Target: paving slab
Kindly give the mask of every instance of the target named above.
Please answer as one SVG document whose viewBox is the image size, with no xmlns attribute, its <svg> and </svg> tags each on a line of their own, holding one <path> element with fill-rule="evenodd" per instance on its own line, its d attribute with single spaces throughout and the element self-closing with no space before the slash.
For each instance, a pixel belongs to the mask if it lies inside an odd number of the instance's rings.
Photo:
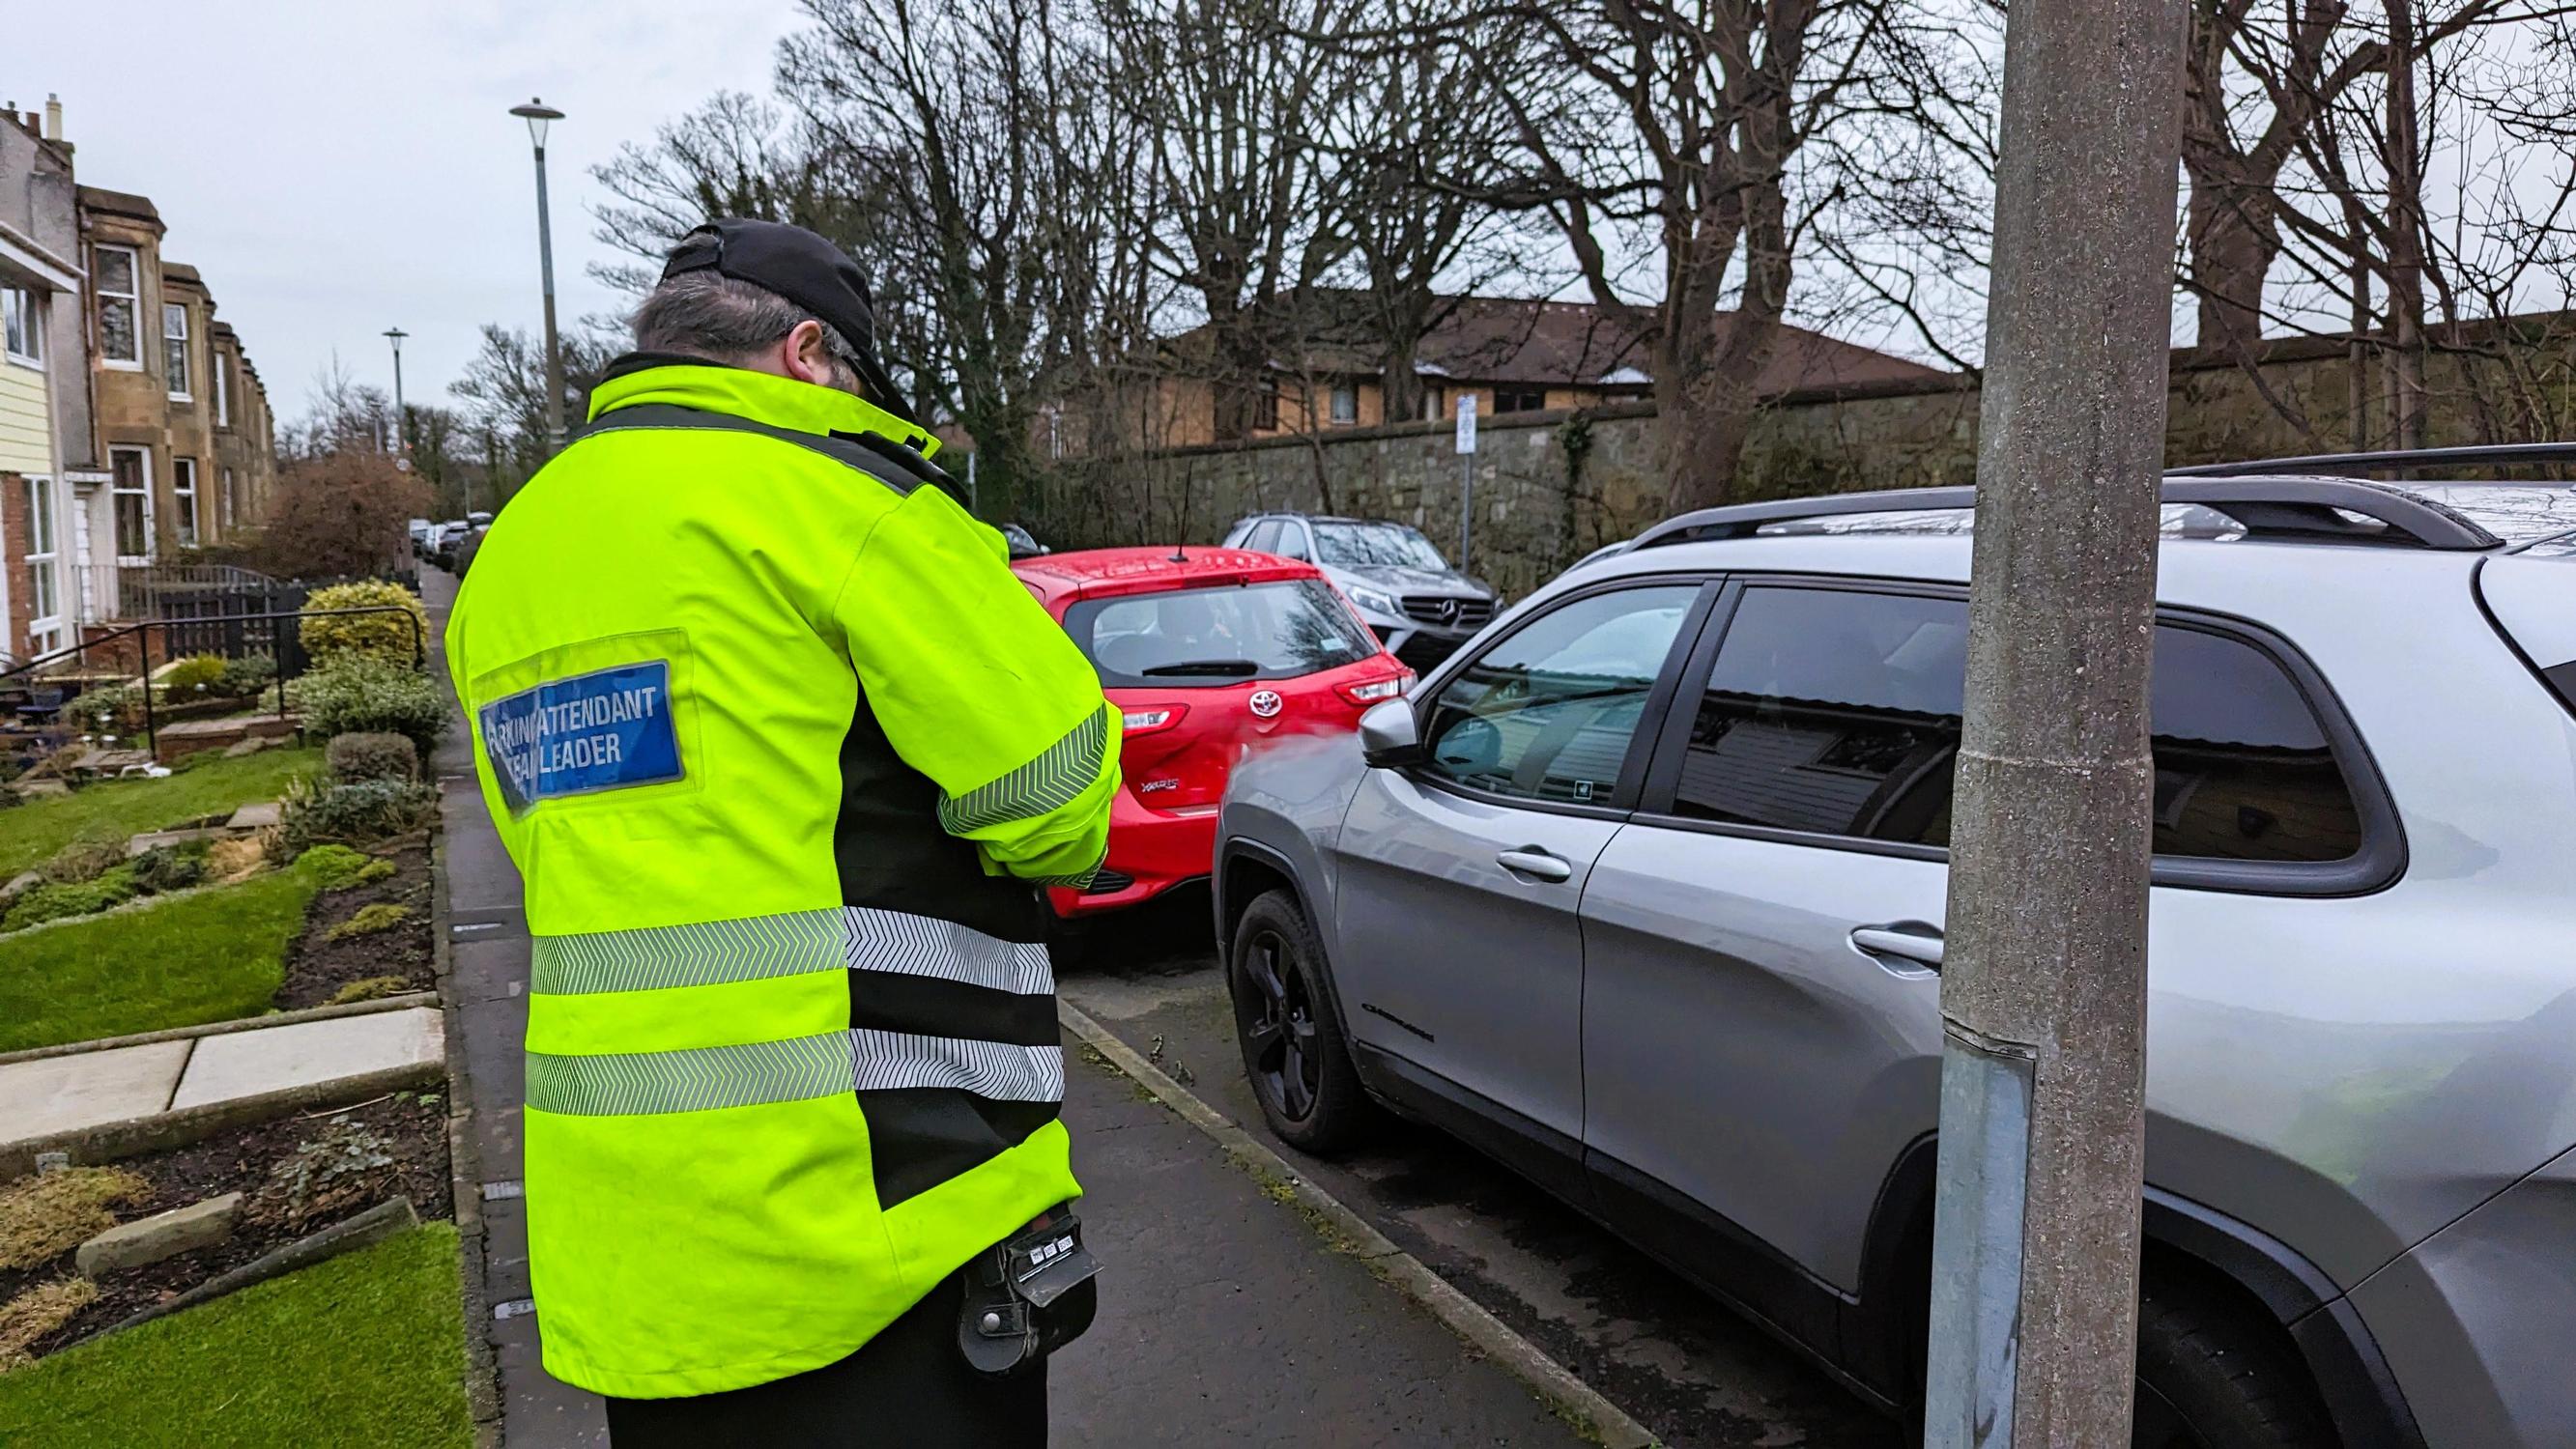
<svg viewBox="0 0 2576 1449">
<path fill-rule="evenodd" d="M 282 806 L 279 802 L 272 801 L 243 805 L 227 820 L 225 828 L 232 830 L 255 830 L 280 824 L 282 816 Z"/>
<path fill-rule="evenodd" d="M 201 1039 L 170 1104 L 174 1110 L 321 1083 L 402 1067 L 444 1063 L 444 1037 L 441 1012 L 430 1007 L 306 1022 Z"/>
<path fill-rule="evenodd" d="M 177 1040 L 0 1065 L 0 1139 L 13 1142 L 160 1113 L 168 1104 L 195 1043 Z"/>
<path fill-rule="evenodd" d="M 146 833 L 133 836 L 127 842 L 126 853 L 129 858 L 138 857 L 156 848 L 177 846 L 202 841 L 211 841 L 225 837 L 229 832 L 221 827 L 204 827 Z"/>
</svg>

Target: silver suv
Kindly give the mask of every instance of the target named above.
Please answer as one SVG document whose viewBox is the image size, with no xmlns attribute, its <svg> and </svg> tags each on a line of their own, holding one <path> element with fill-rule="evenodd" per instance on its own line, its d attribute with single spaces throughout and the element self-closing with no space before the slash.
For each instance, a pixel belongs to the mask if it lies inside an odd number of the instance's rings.
<svg viewBox="0 0 2576 1449">
<path fill-rule="evenodd" d="M 1919 1403 L 1930 1258 L 1947 844 L 1964 672 L 1969 491 L 1953 488 L 1722 509 L 1678 518 L 1543 588 L 1347 738 L 1286 743 L 1237 766 L 1222 816 L 1214 896 L 1244 1061 L 1273 1131 L 1316 1153 L 1348 1145 L 1379 1104 L 1467 1139 L 1721 1295 L 1893 1414 Z M 2136 1444 L 2165 1446 L 2576 1445 L 2576 647 L 2576 486 L 2444 484 L 2403 489 L 2303 475 L 2168 480 L 2152 707 L 2156 775 L 2145 1279 Z"/>
<path fill-rule="evenodd" d="M 1421 531 L 1397 522 L 1289 513 L 1253 515 L 1236 523 L 1222 545 L 1314 562 L 1358 610 L 1389 651 L 1419 672 L 1433 668 L 1493 618 L 1500 602 L 1493 588 L 1451 566 Z"/>
</svg>

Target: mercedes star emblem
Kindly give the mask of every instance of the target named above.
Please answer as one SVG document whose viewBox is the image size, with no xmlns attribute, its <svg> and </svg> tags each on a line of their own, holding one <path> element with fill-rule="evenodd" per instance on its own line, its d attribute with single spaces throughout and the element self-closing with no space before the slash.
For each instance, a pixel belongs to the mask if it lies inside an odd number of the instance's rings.
<svg viewBox="0 0 2576 1449">
<path fill-rule="evenodd" d="M 1444 624 L 1454 624 L 1457 619 L 1460 607 L 1459 601 L 1453 598 L 1440 600 L 1437 610 L 1440 621 Z"/>
<path fill-rule="evenodd" d="M 1284 702 L 1282 697 L 1277 691 L 1264 689 L 1250 695 L 1249 706 L 1255 716 L 1265 719 L 1273 718 L 1281 712 Z"/>
</svg>

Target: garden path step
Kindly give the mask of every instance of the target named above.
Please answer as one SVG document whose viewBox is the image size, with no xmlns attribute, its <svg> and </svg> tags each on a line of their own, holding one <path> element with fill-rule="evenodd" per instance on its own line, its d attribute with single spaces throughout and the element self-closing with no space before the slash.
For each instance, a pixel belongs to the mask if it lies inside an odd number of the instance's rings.
<svg viewBox="0 0 2576 1449">
<path fill-rule="evenodd" d="M 413 1007 L 127 1046 L 0 1064 L 0 1152 L 56 1134 L 98 1128 L 195 1108 L 390 1072 L 438 1067 L 444 1063 L 443 1017 L 436 1007 Z"/>
<path fill-rule="evenodd" d="M 444 1063 L 443 1017 L 435 1008 L 412 1008 L 407 1010 L 328 1019 L 200 1039 L 169 1106 L 176 1110 L 307 1086 L 399 1068 Z"/>
<path fill-rule="evenodd" d="M 241 806 L 226 822 L 225 829 L 237 831 L 255 830 L 279 824 L 282 816 L 281 802 L 271 801 Z"/>
<path fill-rule="evenodd" d="M 129 838 L 126 847 L 126 855 L 130 858 L 139 857 L 156 848 L 178 846 L 200 841 L 211 841 L 223 838 L 231 832 L 225 827 L 200 827 L 137 834 Z"/>
<path fill-rule="evenodd" d="M 103 1051 L 0 1065 L 0 1136 L 17 1142 L 154 1114 L 165 1109 L 187 1063 L 193 1042 L 181 1040 L 123 1047 Z"/>
</svg>

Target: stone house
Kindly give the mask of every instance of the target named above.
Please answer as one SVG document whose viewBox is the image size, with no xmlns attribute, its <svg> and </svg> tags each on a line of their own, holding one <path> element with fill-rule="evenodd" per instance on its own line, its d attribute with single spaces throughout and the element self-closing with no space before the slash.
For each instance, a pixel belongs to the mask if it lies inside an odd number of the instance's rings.
<svg viewBox="0 0 2576 1449">
<path fill-rule="evenodd" d="M 0 666 L 62 647 L 119 621 L 124 577 L 131 570 L 183 561 L 189 550 L 222 542 L 263 518 L 275 481 L 274 422 L 260 378 L 200 272 L 163 254 L 166 224 L 148 197 L 78 184 L 59 103 L 49 100 L 42 115 L 0 108 L 0 313 L 8 344 L 0 353 Z"/>
</svg>

